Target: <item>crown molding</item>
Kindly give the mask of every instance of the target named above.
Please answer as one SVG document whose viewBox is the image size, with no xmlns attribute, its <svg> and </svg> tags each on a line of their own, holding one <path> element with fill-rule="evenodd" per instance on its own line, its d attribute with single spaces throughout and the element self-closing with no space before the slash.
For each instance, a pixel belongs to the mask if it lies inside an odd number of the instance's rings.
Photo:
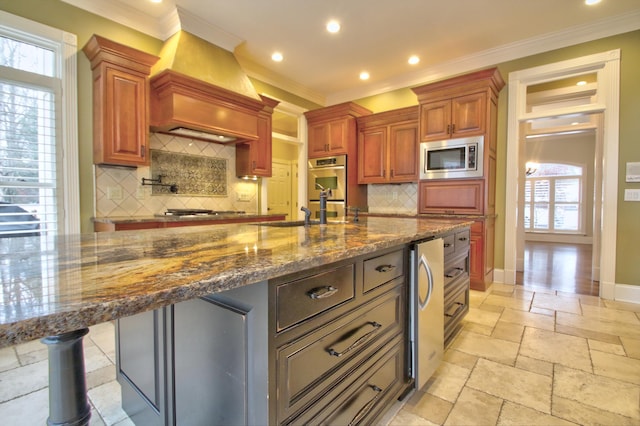
<svg viewBox="0 0 640 426">
<path fill-rule="evenodd" d="M 375 95 L 399 89 L 428 83 L 455 75 L 545 52 L 640 29 L 640 11 L 620 15 L 567 29 L 500 46 L 417 71 L 399 76 L 379 83 L 347 90 L 327 95 L 327 105 L 331 105 Z"/>
<path fill-rule="evenodd" d="M 233 34 L 223 30 L 198 16 L 178 6 L 177 11 L 181 25 L 181 29 L 195 35 L 228 51 L 233 52 L 238 45 L 245 40 Z"/>
</svg>

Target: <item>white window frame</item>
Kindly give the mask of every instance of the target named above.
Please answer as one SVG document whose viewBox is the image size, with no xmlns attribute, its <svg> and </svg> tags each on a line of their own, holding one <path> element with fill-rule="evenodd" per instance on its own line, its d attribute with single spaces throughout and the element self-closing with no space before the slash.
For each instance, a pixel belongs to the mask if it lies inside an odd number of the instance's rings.
<svg viewBox="0 0 640 426">
<path fill-rule="evenodd" d="M 527 176 L 526 181 L 531 182 L 531 198 L 529 202 L 525 201 L 525 210 L 529 204 L 530 221 L 529 228 L 525 228 L 525 233 L 546 234 L 556 234 L 585 235 L 584 227 L 585 223 L 585 207 L 584 203 L 585 179 L 586 168 L 584 165 L 570 164 L 565 165 L 581 168 L 582 175 L 542 176 Z M 568 230 L 555 230 L 555 205 L 573 205 L 578 204 L 579 214 L 579 220 L 578 229 L 574 231 Z M 566 179 L 578 179 L 579 183 L 579 198 L 577 202 L 559 202 L 555 200 L 555 191 L 556 181 Z M 535 204 L 546 204 L 548 207 L 548 215 L 549 225 L 548 229 L 533 228 Z M 534 181 L 549 180 L 549 194 L 550 198 L 548 202 L 535 202 L 535 196 Z"/>
<path fill-rule="evenodd" d="M 79 176 L 77 116 L 77 39 L 76 35 L 5 12 L 0 10 L 0 33 L 6 36 L 27 42 L 53 50 L 56 57 L 56 68 L 55 77 L 60 80 L 61 87 L 60 93 L 61 117 L 57 131 L 58 165 L 58 203 L 60 207 L 58 211 L 58 228 L 57 233 L 61 235 L 79 233 L 80 227 Z"/>
</svg>

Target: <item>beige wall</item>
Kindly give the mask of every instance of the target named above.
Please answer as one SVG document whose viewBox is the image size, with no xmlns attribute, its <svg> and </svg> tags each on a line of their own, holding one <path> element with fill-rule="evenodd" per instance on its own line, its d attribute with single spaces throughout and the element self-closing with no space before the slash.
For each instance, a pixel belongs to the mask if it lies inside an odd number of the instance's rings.
<svg viewBox="0 0 640 426">
<path fill-rule="evenodd" d="M 640 203 L 623 202 L 624 188 L 640 188 L 640 183 L 624 183 L 624 166 L 627 161 L 640 161 L 640 144 L 637 139 L 640 134 L 640 77 L 640 30 L 624 34 L 503 63 L 497 65 L 506 81 L 510 72 L 615 49 L 621 49 L 620 142 L 620 155 L 616 279 L 616 283 L 640 285 L 640 246 L 637 242 L 640 238 Z M 0 0 L 0 9 L 77 34 L 80 49 L 94 33 L 153 54 L 158 54 L 161 46 L 161 41 L 145 35 L 95 15 L 90 14 L 57 0 Z M 78 53 L 78 89 L 80 177 L 81 182 L 92 182 L 91 87 L 91 76 L 88 62 L 84 54 Z M 507 102 L 508 95 L 506 87 L 500 94 L 498 125 L 498 147 L 497 196 L 498 219 L 496 225 L 496 269 L 504 268 L 504 238 Z M 355 101 L 375 112 L 378 112 L 416 104 L 415 95 L 407 88 Z M 315 104 L 269 85 L 253 80 L 257 93 L 269 93 L 281 99 L 306 108 L 314 108 Z M 92 214 L 94 194 L 91 185 L 83 184 L 81 190 L 81 214 L 83 231 L 91 230 L 89 219 Z"/>
</svg>

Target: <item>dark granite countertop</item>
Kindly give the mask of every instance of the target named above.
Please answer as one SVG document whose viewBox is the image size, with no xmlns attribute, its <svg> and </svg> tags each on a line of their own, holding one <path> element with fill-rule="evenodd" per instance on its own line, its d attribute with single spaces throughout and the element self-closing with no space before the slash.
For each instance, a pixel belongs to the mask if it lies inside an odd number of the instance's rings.
<svg viewBox="0 0 640 426">
<path fill-rule="evenodd" d="M 422 239 L 471 224 L 469 220 L 442 219 L 387 218 L 368 217 L 357 223 L 320 225 L 305 227 L 273 227 L 256 224 L 238 224 L 95 233 L 71 236 L 0 238 L 0 273 L 3 289 L 0 317 L 0 347 L 70 331 L 197 297 L 249 284 Z"/>
</svg>

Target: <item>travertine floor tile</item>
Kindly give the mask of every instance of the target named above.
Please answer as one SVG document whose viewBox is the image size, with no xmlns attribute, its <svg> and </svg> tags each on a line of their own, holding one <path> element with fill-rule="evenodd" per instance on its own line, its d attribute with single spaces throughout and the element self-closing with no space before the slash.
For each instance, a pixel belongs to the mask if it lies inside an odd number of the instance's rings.
<svg viewBox="0 0 640 426">
<path fill-rule="evenodd" d="M 389 423 L 389 426 L 437 426 L 437 424 L 429 421 L 417 415 L 412 413 L 405 409 L 401 409 L 394 419 Z"/>
<path fill-rule="evenodd" d="M 603 302 L 606 307 L 619 310 L 624 310 L 633 312 L 640 313 L 640 304 L 619 301 L 609 300 L 604 300 L 603 298 Z"/>
<path fill-rule="evenodd" d="M 531 306 L 531 299 L 525 299 L 512 297 L 508 297 L 497 295 L 492 294 L 485 299 L 484 304 L 500 306 L 521 311 L 528 311 Z"/>
<path fill-rule="evenodd" d="M 575 425 L 575 423 L 547 414 L 539 412 L 530 408 L 507 401 L 503 405 L 497 425 L 515 425 L 528 426 L 535 425 L 558 426 L 568 426 Z"/>
<path fill-rule="evenodd" d="M 493 332 L 493 327 L 463 320 L 462 323 L 463 327 L 463 331 L 482 335 L 486 336 L 490 336 Z"/>
<path fill-rule="evenodd" d="M 503 312 L 504 311 L 504 307 L 502 306 L 486 304 L 483 303 L 477 307 L 480 310 L 497 313 L 499 314 Z"/>
<path fill-rule="evenodd" d="M 112 425 L 123 420 L 128 417 L 127 415 L 121 407 L 121 391 L 120 386 L 116 381 L 112 381 L 92 389 L 88 391 L 88 395 L 92 403 L 106 424 Z"/>
<path fill-rule="evenodd" d="M 592 350 L 609 353 L 617 355 L 625 356 L 626 355 L 624 347 L 622 344 L 615 344 L 592 339 L 588 339 L 588 344 L 590 349 Z"/>
<path fill-rule="evenodd" d="M 433 395 L 450 402 L 455 402 L 460 392 L 468 378 L 471 370 L 459 366 L 443 362 L 436 371 L 423 390 Z"/>
<path fill-rule="evenodd" d="M 570 297 L 566 297 L 541 293 L 536 292 L 532 303 L 532 307 L 543 309 L 573 313 L 577 314 L 581 314 L 581 307 L 578 299 Z"/>
<path fill-rule="evenodd" d="M 511 309 L 505 309 L 501 317 L 501 321 L 532 327 L 549 330 L 553 331 L 555 321 L 553 317 Z"/>
<path fill-rule="evenodd" d="M 503 401 L 502 399 L 467 387 L 465 387 L 460 394 L 456 403 L 446 420 L 445 425 L 471 425 L 469 424 L 488 425 L 495 424 L 498 418 Z"/>
<path fill-rule="evenodd" d="M 610 321 L 594 317 L 571 314 L 570 313 L 558 312 L 556 316 L 556 322 L 559 324 L 582 329 L 591 331 L 624 337 L 629 337 L 637 339 L 640 339 L 640 328 L 638 325 L 621 322 Z"/>
<path fill-rule="evenodd" d="M 614 344 L 620 344 L 621 340 L 620 337 L 613 335 L 574 327 L 561 324 L 556 324 L 556 332 L 570 335 L 578 337 L 583 337 L 588 339 L 595 340 L 607 343 Z"/>
<path fill-rule="evenodd" d="M 499 319 L 500 317 L 500 313 L 492 312 L 481 309 L 474 309 L 469 312 L 465 318 L 465 321 L 474 323 L 490 327 L 494 327 Z"/>
<path fill-rule="evenodd" d="M 521 355 L 519 355 L 516 360 L 516 367 L 527 371 L 547 376 L 552 377 L 553 373 L 553 364 L 550 362 L 540 360 Z"/>
<path fill-rule="evenodd" d="M 622 343 L 626 353 L 630 358 L 640 359 L 640 339 L 625 337 L 621 337 L 620 339 Z"/>
<path fill-rule="evenodd" d="M 636 326 L 640 326 L 640 321 L 634 312 L 603 307 L 601 306 L 593 306 L 585 305 L 583 308 L 583 315 L 587 317 L 594 317 L 600 320 L 611 322 L 617 322 L 631 324 Z"/>
<path fill-rule="evenodd" d="M 499 321 L 496 325 L 491 336 L 491 337 L 504 340 L 510 341 L 516 343 L 520 343 L 524 330 L 524 326 L 522 325 Z"/>
<path fill-rule="evenodd" d="M 628 426 L 638 426 L 638 420 L 583 404 L 577 401 L 561 397 L 554 394 L 552 402 L 552 414 L 557 417 L 562 418 L 580 425 L 605 425 Z"/>
<path fill-rule="evenodd" d="M 110 365 L 90 371 L 86 371 L 86 384 L 88 389 L 91 389 L 112 381 L 116 380 L 116 370 L 114 365 Z"/>
<path fill-rule="evenodd" d="M 553 317 L 555 316 L 555 311 L 553 310 L 536 307 L 535 306 L 531 308 L 529 312 L 542 315 Z"/>
<path fill-rule="evenodd" d="M 591 351 L 591 356 L 595 374 L 618 379 L 624 381 L 640 385 L 640 360 L 594 350 L 595 351 Z"/>
<path fill-rule="evenodd" d="M 445 351 L 443 359 L 446 362 L 465 368 L 469 370 L 473 369 L 478 359 L 478 357 L 474 355 L 468 354 L 451 348 Z"/>
<path fill-rule="evenodd" d="M 453 406 L 453 403 L 430 394 L 426 392 L 415 405 L 406 408 L 411 412 L 436 424 L 442 425 L 450 413 Z"/>
<path fill-rule="evenodd" d="M 488 393 L 497 397 L 523 405 L 544 413 L 550 413 L 551 405 L 551 394 L 552 378 L 483 359 L 480 359 L 465 386 Z"/>
<path fill-rule="evenodd" d="M 13 347 L 8 347 L 0 349 L 0 372 L 12 369 L 20 366 L 16 353 Z"/>
<path fill-rule="evenodd" d="M 0 402 L 4 402 L 30 393 L 48 387 L 48 360 L 32 364 L 5 371 L 0 374 Z"/>
<path fill-rule="evenodd" d="M 0 418 L 3 425 L 46 425 L 46 421 L 48 417 L 49 413 L 48 388 L 44 388 L 4 403 L 0 405 Z"/>
<path fill-rule="evenodd" d="M 109 322 L 101 324 L 91 327 L 88 335 L 89 339 L 105 353 L 112 363 L 115 363 L 115 328 L 113 322 Z"/>
<path fill-rule="evenodd" d="M 458 338 L 451 346 L 451 348 L 459 351 L 505 364 L 514 365 L 518 352 L 519 344 L 474 333 L 471 333 L 463 330 Z"/>
<path fill-rule="evenodd" d="M 614 379 L 588 373 L 560 365 L 556 365 L 553 382 L 553 390 L 554 396 L 560 397 L 580 402 L 580 403 L 635 419 L 640 420 L 640 386 Z"/>
<path fill-rule="evenodd" d="M 590 372 L 593 372 L 592 368 L 589 349 L 586 339 L 535 328 L 527 327 L 525 330 L 522 342 L 520 348 L 521 355 L 536 359 L 560 364 Z"/>
</svg>

